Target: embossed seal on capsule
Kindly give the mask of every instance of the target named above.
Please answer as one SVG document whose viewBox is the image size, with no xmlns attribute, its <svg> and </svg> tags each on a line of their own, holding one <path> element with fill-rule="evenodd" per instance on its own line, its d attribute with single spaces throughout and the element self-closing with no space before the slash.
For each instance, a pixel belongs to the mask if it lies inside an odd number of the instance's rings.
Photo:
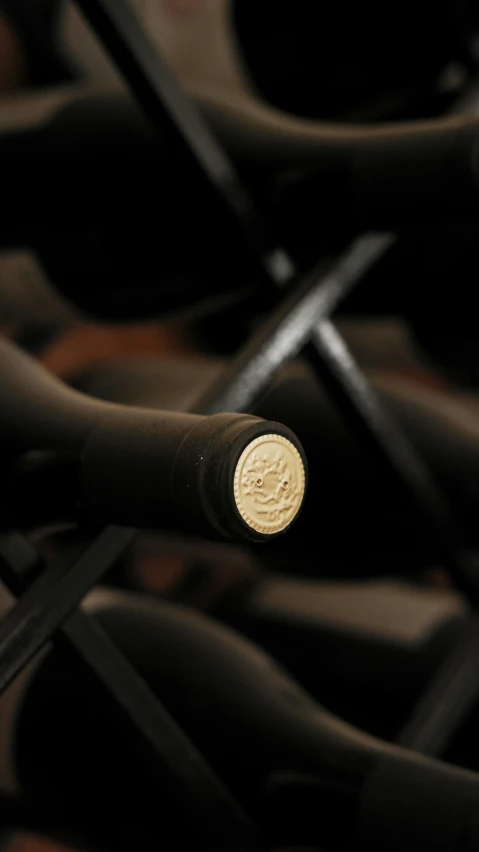
<svg viewBox="0 0 479 852">
<path fill-rule="evenodd" d="M 267 434 L 257 438 L 248 445 L 239 458 L 234 474 L 234 494 L 237 508 L 241 516 L 252 529 L 266 535 L 279 533 L 291 523 L 299 510 L 305 493 L 305 472 L 302 459 L 297 449 L 288 439 L 276 434 Z"/>
</svg>

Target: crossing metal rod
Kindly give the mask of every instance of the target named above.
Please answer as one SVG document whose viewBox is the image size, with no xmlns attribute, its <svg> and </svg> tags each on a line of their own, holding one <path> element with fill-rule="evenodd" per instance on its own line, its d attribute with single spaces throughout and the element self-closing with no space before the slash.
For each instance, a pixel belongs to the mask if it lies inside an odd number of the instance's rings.
<svg viewBox="0 0 479 852">
<path fill-rule="evenodd" d="M 456 519 L 449 503 L 436 486 L 428 467 L 381 405 L 375 392 L 358 366 L 341 336 L 329 320 L 323 319 L 314 329 L 311 340 L 307 346 L 309 361 L 316 364 L 316 371 L 332 394 L 337 404 L 362 440 L 372 459 L 397 485 L 405 498 L 415 511 L 417 517 L 429 532 L 441 563 L 449 569 L 457 587 L 475 607 L 479 604 L 479 588 L 476 571 L 472 570 L 471 563 L 463 549 L 464 536 L 460 524 Z"/>
<path fill-rule="evenodd" d="M 443 757 L 447 749 L 464 722 L 476 708 L 479 700 L 479 620 L 475 614 L 471 619 L 468 627 L 442 663 L 421 696 L 410 717 L 400 732 L 396 740 L 399 745 L 433 757 Z"/>
<path fill-rule="evenodd" d="M 32 583 L 15 606 L 0 622 L 0 695 L 23 668 L 49 640 L 92 587 L 96 585 L 134 538 L 136 531 L 128 528 L 109 527 L 98 534 L 85 548 L 79 557 L 63 556 L 54 559 Z M 7 585 L 12 579 L 2 573 Z"/>
<path fill-rule="evenodd" d="M 198 847 L 209 852 L 225 849 L 235 852 L 259 852 L 262 844 L 249 818 L 151 690 L 96 622 L 80 609 L 75 609 L 92 584 L 97 583 L 134 537 L 135 530 L 110 528 L 100 533 L 69 568 L 69 560 L 62 559 L 47 567 L 28 588 L 29 576 L 40 563 L 31 544 L 17 533 L 0 539 L 0 575 L 12 594 L 22 597 L 0 624 L 0 693 L 50 639 L 65 648 L 68 654 L 86 664 L 95 688 L 106 696 L 110 712 L 127 735 L 129 743 L 148 770 L 153 782 L 157 781 L 167 789 L 197 838 Z"/>
<path fill-rule="evenodd" d="M 233 360 L 220 377 L 194 405 L 195 411 L 205 414 L 212 414 L 220 412 L 247 412 L 251 410 L 284 364 L 299 354 L 311 338 L 319 322 L 330 314 L 392 244 L 394 238 L 385 234 L 369 234 L 356 240 L 332 264 L 321 263 L 286 295 L 268 319 L 262 323 L 258 331 Z"/>
<path fill-rule="evenodd" d="M 212 186 L 228 211 L 233 215 L 246 242 L 258 261 L 265 281 L 271 281 L 281 286 L 292 279 L 295 270 L 292 260 L 276 243 L 266 223 L 258 213 L 256 206 L 240 179 L 231 161 L 189 98 L 183 94 L 174 76 L 169 70 L 137 14 L 127 0 L 76 0 L 77 4 L 104 45 L 149 120 L 160 133 L 165 133 L 175 141 L 175 149 L 185 152 L 188 161 Z"/>
<path fill-rule="evenodd" d="M 235 852 L 258 852 L 263 846 L 250 819 L 166 709 L 98 624 L 84 612 L 77 610 L 66 622 L 56 641 L 67 647 L 68 652 L 81 658 L 95 680 L 95 688 L 107 696 L 110 715 L 118 721 L 120 732 L 124 731 L 130 746 L 145 766 L 153 782 L 158 782 L 173 800 L 197 839 L 198 847 L 209 852 L 225 849 Z M 157 831 L 161 836 L 161 821 Z"/>
</svg>

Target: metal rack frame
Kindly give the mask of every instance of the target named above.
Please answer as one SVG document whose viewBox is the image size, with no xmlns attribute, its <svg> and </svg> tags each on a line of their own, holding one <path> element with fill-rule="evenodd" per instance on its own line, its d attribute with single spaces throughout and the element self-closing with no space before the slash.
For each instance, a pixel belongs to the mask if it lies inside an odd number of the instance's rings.
<svg viewBox="0 0 479 852">
<path fill-rule="evenodd" d="M 303 352 L 332 393 L 334 400 L 359 432 L 368 451 L 388 472 L 391 479 L 408 498 L 422 522 L 428 524 L 436 551 L 449 567 L 459 587 L 476 604 L 479 589 L 462 554 L 462 540 L 450 509 L 422 462 L 384 412 L 366 380 L 329 318 L 342 299 L 389 249 L 395 238 L 389 234 L 370 234 L 358 239 L 334 262 L 319 267 L 293 284 L 294 263 L 274 239 L 228 158 L 189 99 L 184 96 L 126 0 L 76 0 L 104 44 L 153 125 L 162 133 L 171 133 L 193 165 L 214 188 L 220 202 L 234 215 L 246 246 L 254 253 L 266 287 L 270 287 L 273 309 L 272 315 L 233 361 L 226 372 L 197 405 L 201 412 L 248 410 L 284 363 Z M 164 708 L 99 627 L 78 608 L 83 598 L 131 543 L 136 531 L 111 527 L 94 534 L 83 552 L 43 566 L 25 538 L 12 533 L 0 539 L 0 577 L 20 600 L 0 624 L 0 693 L 49 640 L 60 641 L 87 663 L 95 685 L 108 692 L 128 726 L 132 740 L 146 756 L 154 779 L 168 780 L 177 801 L 197 835 L 200 848 L 250 850 L 262 848 L 254 826 Z"/>
</svg>

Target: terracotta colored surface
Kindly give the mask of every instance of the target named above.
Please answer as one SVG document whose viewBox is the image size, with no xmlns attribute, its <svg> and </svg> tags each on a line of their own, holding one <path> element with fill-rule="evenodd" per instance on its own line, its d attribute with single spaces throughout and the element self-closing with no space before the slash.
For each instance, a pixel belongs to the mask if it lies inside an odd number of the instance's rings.
<svg viewBox="0 0 479 852">
<path fill-rule="evenodd" d="M 378 374 L 380 373 L 387 377 L 389 375 L 393 378 L 398 377 L 404 379 L 412 384 L 423 386 L 435 390 L 447 392 L 450 389 L 447 381 L 438 373 L 432 370 L 417 367 L 419 368 L 386 370 L 374 371 Z"/>
<path fill-rule="evenodd" d="M 80 373 L 84 370 L 128 356 L 162 356 L 169 354 L 187 353 L 192 351 L 186 330 L 178 326 L 153 323 L 146 323 L 129 326 L 99 325 L 80 325 L 68 330 L 44 351 L 41 359 L 44 365 L 53 372 L 65 379 Z"/>
<path fill-rule="evenodd" d="M 4 92 L 10 91 L 20 85 L 24 76 L 25 69 L 23 57 L 23 53 L 20 42 L 6 17 L 0 11 L 0 98 Z"/>
<path fill-rule="evenodd" d="M 70 847 L 61 846 L 48 840 L 25 834 L 18 834 L 5 851 L 6 852 L 80 852 L 80 850 L 74 850 Z"/>
</svg>

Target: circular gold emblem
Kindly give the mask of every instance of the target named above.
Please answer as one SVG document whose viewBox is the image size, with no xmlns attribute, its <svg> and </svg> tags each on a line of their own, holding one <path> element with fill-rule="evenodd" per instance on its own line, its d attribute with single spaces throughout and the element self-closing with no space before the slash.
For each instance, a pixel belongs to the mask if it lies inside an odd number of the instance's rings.
<svg viewBox="0 0 479 852">
<path fill-rule="evenodd" d="M 276 534 L 286 528 L 293 520 L 301 506 L 305 491 L 305 472 L 303 462 L 297 449 L 288 439 L 276 434 L 267 434 L 257 438 L 248 445 L 239 458 L 234 474 L 234 494 L 237 508 L 244 521 L 254 530 L 263 534 Z"/>
</svg>

